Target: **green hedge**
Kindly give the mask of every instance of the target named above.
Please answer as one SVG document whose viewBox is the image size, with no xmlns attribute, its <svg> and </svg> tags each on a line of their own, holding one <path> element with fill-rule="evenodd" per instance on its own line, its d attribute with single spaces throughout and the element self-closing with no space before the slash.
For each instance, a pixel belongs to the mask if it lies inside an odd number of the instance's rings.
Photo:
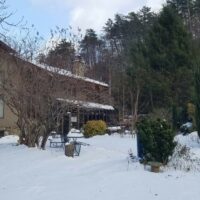
<svg viewBox="0 0 200 200">
<path fill-rule="evenodd" d="M 138 138 L 140 143 L 141 143 L 143 155 L 143 159 L 146 161 L 156 161 L 161 162 L 165 165 L 168 161 L 169 156 L 172 155 L 174 148 L 177 145 L 174 141 L 174 133 L 171 127 L 166 121 L 158 119 L 156 120 L 149 120 L 145 119 L 137 124 Z"/>
<path fill-rule="evenodd" d="M 97 135 L 102 135 L 106 133 L 106 131 L 107 127 L 105 122 L 101 120 L 92 120 L 90 121 L 89 121 L 85 124 L 84 129 L 84 136 L 87 138 Z"/>
</svg>

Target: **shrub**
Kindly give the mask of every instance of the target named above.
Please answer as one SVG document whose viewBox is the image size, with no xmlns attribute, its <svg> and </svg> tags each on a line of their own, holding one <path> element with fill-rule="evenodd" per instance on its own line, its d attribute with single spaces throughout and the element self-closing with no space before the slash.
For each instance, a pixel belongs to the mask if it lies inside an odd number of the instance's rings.
<svg viewBox="0 0 200 200">
<path fill-rule="evenodd" d="M 107 127 L 105 122 L 101 120 L 90 120 L 92 121 L 88 121 L 84 127 L 84 136 L 87 138 L 97 135 L 101 135 L 105 134 L 106 130 Z"/>
<path fill-rule="evenodd" d="M 140 150 L 142 153 L 142 159 L 146 161 L 156 161 L 161 162 L 165 165 L 168 161 L 169 156 L 172 155 L 174 148 L 176 144 L 174 141 L 174 133 L 172 129 L 168 123 L 166 121 L 158 119 L 153 121 L 154 120 L 145 120 L 147 119 L 143 120 L 137 124 L 138 137 L 138 141 L 140 144 Z"/>
</svg>

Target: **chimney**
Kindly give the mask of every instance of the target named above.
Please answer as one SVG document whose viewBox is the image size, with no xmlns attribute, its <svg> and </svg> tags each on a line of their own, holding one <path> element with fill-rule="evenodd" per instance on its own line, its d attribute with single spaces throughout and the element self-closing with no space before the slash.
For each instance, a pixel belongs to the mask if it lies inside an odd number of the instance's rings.
<svg viewBox="0 0 200 200">
<path fill-rule="evenodd" d="M 86 68 L 85 63 L 80 55 L 77 55 L 75 58 L 72 69 L 72 73 L 78 76 L 80 76 L 84 77 L 85 75 L 85 70 Z"/>
</svg>

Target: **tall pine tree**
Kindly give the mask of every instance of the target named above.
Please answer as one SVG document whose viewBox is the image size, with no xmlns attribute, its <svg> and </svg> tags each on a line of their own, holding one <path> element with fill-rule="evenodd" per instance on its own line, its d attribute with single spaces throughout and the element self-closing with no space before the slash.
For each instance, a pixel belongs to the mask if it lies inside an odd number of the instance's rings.
<svg viewBox="0 0 200 200">
<path fill-rule="evenodd" d="M 168 103 L 166 106 L 171 106 L 173 105 L 182 106 L 191 98 L 190 89 L 192 76 L 191 57 L 191 50 L 190 43 L 191 39 L 181 19 L 176 11 L 173 6 L 169 5 L 164 7 L 157 21 L 150 32 L 147 42 L 150 67 L 155 75 L 155 79 L 157 82 L 156 86 L 159 88 L 161 93 L 159 95 L 161 95 L 163 99 L 163 103 L 166 104 L 166 99 Z M 156 92 L 156 97 L 158 94 Z M 155 90 L 155 88 L 152 89 Z"/>
<path fill-rule="evenodd" d="M 196 126 L 199 138 L 200 136 L 200 62 L 197 62 L 195 71 L 195 105 L 196 109 L 195 110 Z"/>
</svg>

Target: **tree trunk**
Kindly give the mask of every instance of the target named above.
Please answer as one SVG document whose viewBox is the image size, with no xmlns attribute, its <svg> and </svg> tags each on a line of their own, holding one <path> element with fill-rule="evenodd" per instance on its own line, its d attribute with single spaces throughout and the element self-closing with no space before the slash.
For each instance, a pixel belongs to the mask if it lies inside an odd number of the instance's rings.
<svg viewBox="0 0 200 200">
<path fill-rule="evenodd" d="M 41 149 L 45 150 L 46 143 L 49 135 L 45 134 L 42 139 L 41 145 Z"/>
<path fill-rule="evenodd" d="M 19 115 L 18 118 L 17 125 L 20 131 L 19 140 L 19 144 L 25 144 L 25 131 L 23 127 L 22 118 L 21 120 Z"/>
<path fill-rule="evenodd" d="M 138 108 L 139 102 L 140 88 L 138 85 L 137 87 L 135 99 L 135 101 L 132 99 L 134 99 L 133 97 L 133 93 L 131 92 L 132 108 L 132 125 L 131 123 L 132 135 L 134 130 L 135 130 L 135 126 L 138 119 Z"/>
<path fill-rule="evenodd" d="M 20 129 L 21 133 L 20 131 L 19 140 L 19 144 L 25 144 L 25 135 L 24 131 Z"/>
<path fill-rule="evenodd" d="M 50 131 L 51 133 L 52 129 L 45 129 L 43 135 L 41 144 L 40 148 L 41 146 L 41 149 L 45 150 L 46 143 L 50 134 Z"/>
<path fill-rule="evenodd" d="M 23 123 L 18 123 L 19 127 L 21 132 L 19 142 L 21 143 L 19 144 L 24 144 L 28 146 L 29 147 L 34 147 L 38 144 L 39 136 L 39 124 L 34 121 L 29 120 L 28 119 L 25 123 L 24 120 L 19 120 Z"/>
<path fill-rule="evenodd" d="M 196 107 L 195 112 L 195 116 L 196 122 L 197 132 L 200 139 L 200 62 L 197 62 L 197 64 L 195 74 L 195 105 Z"/>
</svg>

